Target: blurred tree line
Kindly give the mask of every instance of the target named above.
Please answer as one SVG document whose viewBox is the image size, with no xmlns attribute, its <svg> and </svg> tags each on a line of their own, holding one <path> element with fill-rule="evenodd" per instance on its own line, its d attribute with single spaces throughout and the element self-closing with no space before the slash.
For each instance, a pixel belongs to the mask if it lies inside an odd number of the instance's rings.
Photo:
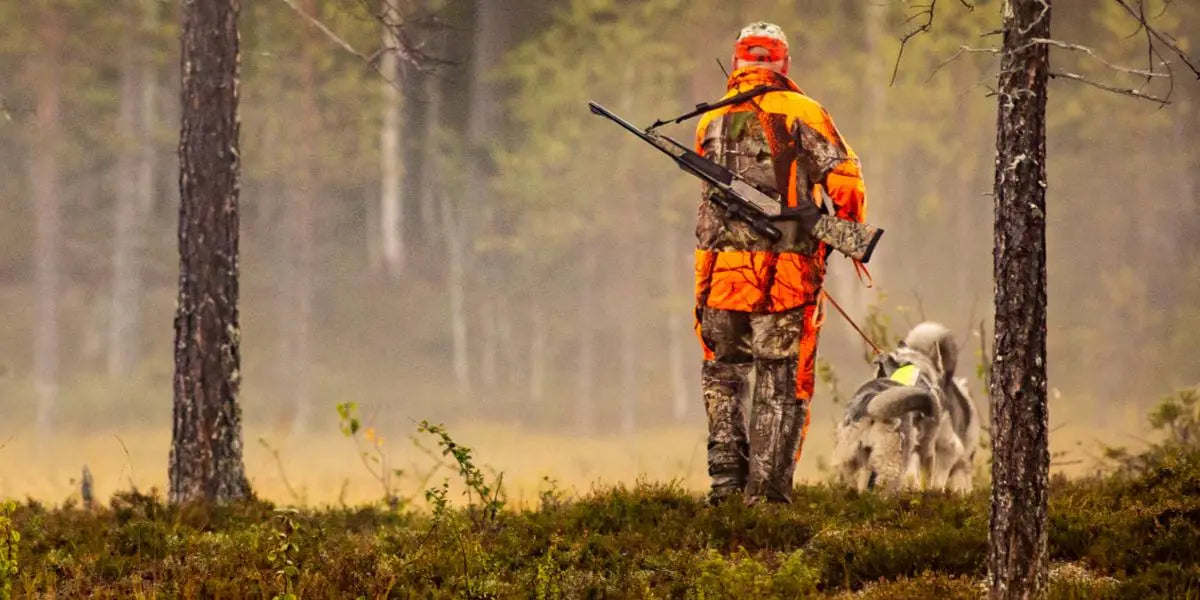
<svg viewBox="0 0 1200 600">
<path fill-rule="evenodd" d="M 965 365 L 977 361 L 977 327 L 990 320 L 992 179 L 995 131 L 995 55 L 958 49 L 994 47 L 999 0 L 939 12 L 932 34 L 912 39 L 895 65 L 910 8 L 903 2 L 608 0 L 391 0 L 411 21 L 403 33 L 436 61 L 378 60 L 372 53 L 393 41 L 374 17 L 382 3 L 365 0 L 262 0 L 242 8 L 242 230 L 243 405 L 248 421 L 301 431 L 331 421 L 333 403 L 354 400 L 384 419 L 492 418 L 589 432 L 620 431 L 699 417 L 698 352 L 692 332 L 692 218 L 698 197 L 695 183 L 584 106 L 593 99 L 642 124 L 721 96 L 731 42 L 741 25 L 760 18 L 778 23 L 790 34 L 795 81 L 827 107 L 864 162 L 870 221 L 888 230 L 871 266 L 877 289 L 865 290 L 843 259 L 833 259 L 828 291 L 858 318 L 873 304 L 892 314 L 893 335 L 923 317 L 943 321 L 963 338 Z M 161 0 L 44 0 L 0 5 L 0 159 L 0 391 L 9 428 L 169 422 L 171 325 L 177 270 L 178 6 Z M 1050 327 L 1051 410 L 1068 407 L 1099 424 L 1177 387 L 1196 383 L 1200 327 L 1200 86 L 1180 77 L 1165 108 L 1066 81 L 1051 82 L 1048 216 Z M 1146 68 L 1145 46 L 1121 41 L 1140 32 L 1115 3 L 1059 0 L 1053 36 L 1090 47 L 1110 63 Z M 861 342 L 830 310 L 821 349 L 848 382 L 861 378 Z M 1156 2 L 1153 21 L 1187 48 L 1197 43 L 1200 4 Z M 1053 49 L 1051 66 L 1128 86 L 1144 83 L 1080 52 Z M 680 142 L 692 141 L 691 123 L 667 128 Z M 1168 83 L 1154 79 L 1147 90 L 1165 95 Z M 341 43 L 377 61 L 368 66 Z"/>
</svg>

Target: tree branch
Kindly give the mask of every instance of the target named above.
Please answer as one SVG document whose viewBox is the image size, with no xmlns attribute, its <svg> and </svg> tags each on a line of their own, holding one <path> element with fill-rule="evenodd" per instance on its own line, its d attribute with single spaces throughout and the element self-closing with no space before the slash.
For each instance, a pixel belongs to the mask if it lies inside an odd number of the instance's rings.
<svg viewBox="0 0 1200 600">
<path fill-rule="evenodd" d="M 897 55 L 889 85 L 894 85 L 898 72 L 900 62 L 907 44 L 912 38 L 922 33 L 930 31 L 934 17 L 937 0 L 929 0 L 929 4 L 925 5 L 917 5 L 922 9 L 905 19 L 904 24 L 908 24 L 917 19 L 924 17 L 925 21 L 913 29 L 905 33 L 901 38 L 901 44 Z"/>
<path fill-rule="evenodd" d="M 964 45 L 961 45 L 954 54 L 938 65 L 931 71 L 929 76 L 925 82 L 931 81 L 938 71 L 947 65 L 956 60 L 965 53 L 986 53 L 995 55 L 1000 53 L 1000 49 L 992 47 L 982 48 L 975 48 Z"/>
<path fill-rule="evenodd" d="M 1169 99 L 1150 95 L 1134 89 L 1128 88 L 1120 88 L 1085 78 L 1080 75 L 1074 73 L 1058 71 L 1052 71 L 1048 74 L 1050 78 L 1062 78 L 1076 81 L 1104 90 L 1111 92 L 1151 101 L 1163 105 L 1171 104 Z"/>
<path fill-rule="evenodd" d="M 1145 16 L 1143 3 L 1139 0 L 1137 11 L 1125 0 L 1113 0 L 1123 8 L 1139 23 L 1140 27 L 1146 30 L 1148 37 L 1152 37 L 1172 51 L 1192 72 L 1200 80 L 1200 68 L 1186 52 L 1180 48 L 1173 38 L 1159 31 L 1149 24 Z M 1148 41 L 1153 52 L 1153 41 Z"/>
<path fill-rule="evenodd" d="M 1169 73 L 1125 67 L 1113 64 L 1098 55 L 1093 49 L 1080 45 L 1047 38 L 1033 38 L 1029 44 L 1018 50 L 1023 50 L 1034 44 L 1044 44 L 1060 48 L 1082 52 L 1090 56 L 1112 70 L 1142 76 L 1147 78 L 1158 77 L 1169 77 Z"/>
<path fill-rule="evenodd" d="M 313 16 L 306 13 L 292 0 L 280 0 L 324 35 L 348 53 L 359 59 L 388 83 L 398 89 L 402 89 L 392 74 L 383 73 L 379 65 L 379 58 L 385 53 L 394 52 L 402 59 L 423 73 L 432 66 L 452 64 L 448 61 L 433 57 L 423 52 L 420 45 L 412 43 L 407 36 L 408 27 L 417 24 L 417 19 L 406 18 L 400 10 L 389 2 L 378 13 L 371 12 L 374 18 L 391 31 L 393 39 L 397 42 L 396 46 L 384 46 L 369 56 L 359 51 Z M 435 14 L 421 18 L 420 23 L 432 22 L 440 23 Z M 360 0 L 365 8 L 369 5 L 367 0 Z"/>
</svg>

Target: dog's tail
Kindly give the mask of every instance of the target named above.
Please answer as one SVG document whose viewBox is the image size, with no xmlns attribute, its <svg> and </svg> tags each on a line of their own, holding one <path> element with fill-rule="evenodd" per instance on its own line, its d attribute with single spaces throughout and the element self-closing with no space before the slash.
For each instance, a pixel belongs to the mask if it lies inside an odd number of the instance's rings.
<svg viewBox="0 0 1200 600">
<path fill-rule="evenodd" d="M 917 350 L 934 359 L 943 371 L 948 381 L 952 378 L 956 371 L 959 348 L 951 331 L 941 324 L 927 321 L 919 324 L 910 331 L 904 341 L 904 345 Z"/>
<path fill-rule="evenodd" d="M 865 411 L 871 416 L 877 419 L 884 420 L 896 419 L 910 412 L 918 412 L 928 417 L 934 416 L 936 411 L 936 402 L 928 391 L 914 386 L 896 386 L 883 391 L 870 400 Z"/>
</svg>

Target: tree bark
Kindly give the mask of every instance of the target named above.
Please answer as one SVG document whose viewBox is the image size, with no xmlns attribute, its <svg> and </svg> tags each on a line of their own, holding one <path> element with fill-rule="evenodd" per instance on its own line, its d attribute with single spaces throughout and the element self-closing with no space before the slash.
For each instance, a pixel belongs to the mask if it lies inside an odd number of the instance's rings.
<svg viewBox="0 0 1200 600">
<path fill-rule="evenodd" d="M 238 94 L 239 76 L 238 0 L 184 0 L 181 21 L 182 122 L 179 151 L 181 200 L 179 226 L 180 278 L 175 324 L 175 361 L 172 446 L 169 459 L 169 500 L 173 503 L 233 501 L 247 497 L 251 490 L 244 474 L 238 393 L 240 382 L 240 330 L 238 308 L 239 142 Z"/>
<path fill-rule="evenodd" d="M 380 131 L 381 187 L 379 217 L 381 252 L 385 267 L 390 276 L 397 277 L 404 271 L 406 258 L 405 254 L 400 153 L 400 131 L 401 95 L 396 86 L 398 81 L 397 54 L 386 50 L 381 57 L 380 68 L 386 79 L 380 84 L 383 98 L 382 126 Z M 381 40 L 385 48 L 399 46 L 391 28 L 384 26 Z M 384 11 L 392 10 L 389 2 L 385 1 L 380 8 Z"/>
<path fill-rule="evenodd" d="M 60 117 L 62 86 L 62 48 L 65 34 L 62 14 L 47 3 L 41 10 L 37 35 L 42 46 L 33 69 L 36 109 L 31 153 L 27 169 L 35 216 L 34 285 L 36 300 L 33 352 L 34 364 L 34 383 L 38 396 L 35 431 L 39 439 L 46 439 L 51 428 L 59 378 L 59 336 L 58 301 L 60 294 L 61 248 L 60 169 L 58 159 L 62 135 Z"/>
<path fill-rule="evenodd" d="M 994 184 L 995 214 L 994 280 L 995 284 L 995 345 L 990 387 L 993 404 L 992 421 L 993 478 L 989 554 L 992 599 L 1026 599 L 1039 597 L 1046 590 L 1048 470 L 1049 466 L 1046 361 L 1045 161 L 1046 157 L 1045 117 L 1048 64 L 1047 45 L 1029 43 L 1033 38 L 1050 38 L 1050 0 L 1010 0 L 1005 3 L 1004 36 L 998 92 L 997 152 Z"/>
</svg>

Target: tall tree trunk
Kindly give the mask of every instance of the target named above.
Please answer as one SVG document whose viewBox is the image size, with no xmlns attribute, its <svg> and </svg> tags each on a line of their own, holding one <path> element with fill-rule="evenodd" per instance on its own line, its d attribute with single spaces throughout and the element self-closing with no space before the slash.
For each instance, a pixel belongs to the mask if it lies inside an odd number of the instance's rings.
<svg viewBox="0 0 1200 600">
<path fill-rule="evenodd" d="M 496 131 L 494 124 L 499 113 L 499 90 L 489 78 L 506 51 L 510 26 L 509 10 L 496 0 L 477 0 L 469 86 L 469 107 L 466 132 L 470 147 L 466 165 L 467 192 L 462 202 L 475 203 L 488 194 L 489 168 L 489 146 Z M 509 290 L 501 284 L 508 279 L 502 276 L 502 257 L 493 252 L 481 255 L 478 259 L 479 266 L 471 271 L 479 278 L 474 287 L 480 295 L 477 304 L 480 308 L 480 378 L 489 394 L 494 391 L 502 354 L 515 355 L 515 351 L 503 352 L 500 347 L 499 321 L 507 307 Z M 479 209 L 463 212 L 464 216 L 470 218 L 469 234 L 473 236 L 489 229 L 495 224 L 496 215 L 492 203 L 484 201 Z"/>
<path fill-rule="evenodd" d="M 108 335 L 107 372 L 112 377 L 128 376 L 138 359 L 142 286 L 141 258 L 144 252 L 143 233 L 144 216 L 151 206 L 154 187 L 153 156 L 153 134 L 156 89 L 152 63 L 145 39 L 141 36 L 130 36 L 125 39 L 122 55 L 118 126 L 121 145 L 114 177 L 115 202 L 112 289 L 108 314 Z M 149 31 L 154 25 L 154 8 L 139 0 L 126 4 L 140 7 L 144 13 L 140 22 L 130 22 L 131 30 Z"/>
<path fill-rule="evenodd" d="M 382 128 L 380 132 L 381 182 L 379 216 L 380 238 L 383 261 L 388 272 L 393 277 L 399 276 L 405 268 L 405 255 L 400 154 L 400 132 L 401 94 L 396 87 L 399 81 L 396 52 L 384 51 L 380 63 L 380 69 L 386 80 L 380 83 L 383 100 Z M 398 42 L 390 27 L 384 26 L 382 36 L 382 43 L 385 48 L 398 48 Z M 391 4 L 386 0 L 382 3 L 381 11 L 392 11 Z"/>
<path fill-rule="evenodd" d="M 464 226 L 448 202 L 439 197 L 442 215 L 442 233 L 446 245 L 448 261 L 447 286 L 450 308 L 452 343 L 452 361 L 457 393 L 460 401 L 470 401 L 472 389 L 469 367 L 467 338 L 467 318 L 465 304 L 466 291 L 464 245 L 465 241 Z"/>
<path fill-rule="evenodd" d="M 687 416 L 690 404 L 685 362 L 685 348 L 687 327 L 686 312 L 669 308 L 667 319 L 666 351 L 672 401 L 672 416 L 677 421 L 683 421 Z M 684 266 L 680 252 L 681 246 L 678 234 L 661 235 L 663 256 L 661 262 L 663 269 L 661 276 L 666 285 L 665 290 L 668 299 L 667 306 L 673 308 L 675 299 L 686 297 L 686 289 L 680 284 Z M 679 228 L 671 223 L 663 223 L 663 230 L 670 233 Z"/>
<path fill-rule="evenodd" d="M 539 295 L 535 292 L 532 296 L 530 303 L 530 319 L 532 331 L 530 338 L 529 365 L 529 376 L 528 380 L 530 400 L 537 406 L 545 397 L 546 361 L 547 330 L 549 326 L 546 322 L 547 316 L 543 310 Z"/>
<path fill-rule="evenodd" d="M 580 279 L 577 329 L 578 341 L 576 376 L 577 387 L 576 394 L 576 429 L 582 433 L 592 433 L 595 429 L 595 414 L 594 401 L 596 346 L 595 320 L 597 311 L 596 292 L 596 284 L 598 265 L 597 249 L 593 240 L 584 240 Z"/>
<path fill-rule="evenodd" d="M 319 174 L 322 169 L 317 151 L 321 134 L 320 114 L 318 104 L 319 86 L 317 67 L 322 39 L 317 32 L 307 28 L 303 42 L 304 48 L 299 57 L 298 113 L 296 123 L 299 143 L 291 189 L 286 207 L 288 239 L 286 243 L 289 270 L 282 296 L 288 307 L 284 329 L 287 392 L 293 406 L 291 430 L 292 434 L 303 434 L 307 429 L 311 414 L 313 337 L 316 251 L 315 206 L 321 185 Z M 306 14 L 319 15 L 321 11 L 318 0 L 305 0 L 302 6 Z"/>
<path fill-rule="evenodd" d="M 422 136 L 424 141 L 418 150 L 423 154 L 420 164 L 420 185 L 418 191 L 419 212 L 423 230 L 429 232 L 435 231 L 438 214 L 438 207 L 435 199 L 437 195 L 436 164 L 434 156 L 440 153 L 441 117 L 441 79 L 431 73 L 422 74 L 424 97 L 426 104 L 424 116 L 425 125 Z M 440 32 L 434 39 L 434 49 L 440 47 Z M 431 233 L 421 237 L 424 240 L 434 239 Z"/>
<path fill-rule="evenodd" d="M 1024 599 L 1040 597 L 1047 585 L 1047 491 L 1049 466 L 1046 361 L 1045 163 L 1046 159 L 1045 117 L 1048 64 L 1048 46 L 1030 42 L 1033 38 L 1050 38 L 1050 0 L 1009 0 L 1004 3 L 1004 36 L 998 92 L 997 152 L 994 187 L 995 207 L 994 279 L 995 283 L 995 340 L 990 392 L 994 404 L 992 419 L 993 478 L 989 554 L 992 599 Z"/>
<path fill-rule="evenodd" d="M 251 493 L 243 469 L 240 412 L 238 397 L 240 381 L 240 330 L 238 310 L 239 143 L 238 97 L 239 77 L 238 0 L 184 1 L 181 21 L 182 121 L 179 151 L 181 197 L 179 227 L 180 276 L 175 326 L 175 361 L 172 446 L 169 461 L 169 499 L 173 504 L 199 501 L 222 502 L 245 498 Z"/>
<path fill-rule="evenodd" d="M 480 323 L 480 380 L 487 394 L 493 394 L 498 378 L 497 362 L 498 358 L 497 306 L 494 301 L 485 300 L 479 303 Z M 484 275 L 483 284 L 479 286 L 481 295 L 490 294 L 491 278 Z"/>
<path fill-rule="evenodd" d="M 34 335 L 34 382 L 38 395 L 35 435 L 45 440 L 51 427 L 59 377 L 59 340 L 58 299 L 60 295 L 61 221 L 58 153 L 61 140 L 60 110 L 62 87 L 62 47 L 65 33 L 62 14 L 47 3 L 41 10 L 38 27 L 38 37 L 42 47 L 37 56 L 33 72 L 36 108 L 31 154 L 27 169 L 35 216 L 34 283 L 36 303 Z"/>
<path fill-rule="evenodd" d="M 636 284 L 637 264 L 632 256 L 633 246 L 627 239 L 624 243 L 627 247 L 619 249 L 625 257 L 620 261 L 625 265 L 621 272 L 624 276 L 624 289 L 619 302 L 620 308 L 619 338 L 620 380 L 620 421 L 622 433 L 628 435 L 635 433 L 637 425 L 638 391 L 637 364 L 637 337 L 641 303 L 640 292 Z"/>
</svg>

